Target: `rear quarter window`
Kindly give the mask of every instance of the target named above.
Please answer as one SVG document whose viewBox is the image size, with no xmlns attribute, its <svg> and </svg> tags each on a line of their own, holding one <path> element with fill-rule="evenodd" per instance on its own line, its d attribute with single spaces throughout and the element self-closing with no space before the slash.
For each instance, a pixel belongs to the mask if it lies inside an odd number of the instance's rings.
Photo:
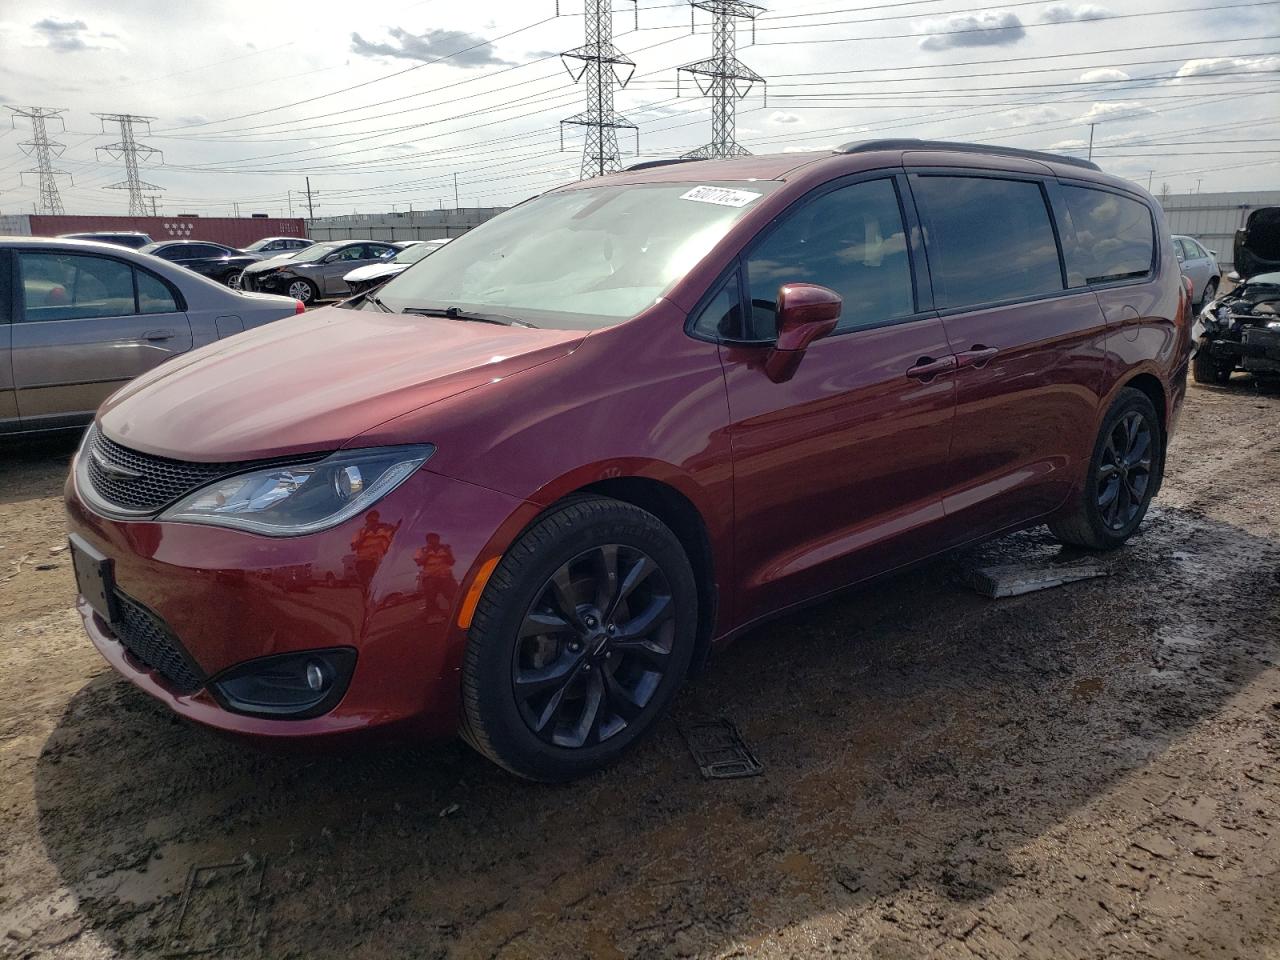
<svg viewBox="0 0 1280 960">
<path fill-rule="evenodd" d="M 1144 278 L 1152 273 L 1155 254 L 1154 226 L 1150 209 L 1140 201 L 1109 191 L 1069 185 L 1062 188 L 1075 244 L 1069 244 L 1066 258 L 1070 286 Z M 1187 244 L 1189 255 L 1196 256 L 1194 248 Z"/>
</svg>

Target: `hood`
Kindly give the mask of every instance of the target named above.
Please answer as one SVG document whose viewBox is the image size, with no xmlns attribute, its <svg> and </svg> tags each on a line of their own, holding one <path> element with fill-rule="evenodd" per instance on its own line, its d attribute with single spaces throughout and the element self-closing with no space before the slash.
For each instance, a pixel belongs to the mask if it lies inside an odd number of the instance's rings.
<svg viewBox="0 0 1280 960">
<path fill-rule="evenodd" d="M 584 331 L 548 330 L 331 307 L 279 321 L 218 342 L 164 364 L 128 384 L 106 401 L 97 418 L 108 437 L 139 451 L 181 460 L 223 462 L 267 458 L 337 448 L 381 423 L 494 380 L 564 356 L 587 335 Z M 405 441 L 429 441 L 430 437 L 406 437 Z"/>
<path fill-rule="evenodd" d="M 314 266 L 314 263 L 293 263 L 288 254 L 284 254 L 266 259 L 258 260 L 245 266 L 245 271 L 253 274 L 267 272 L 286 266 L 295 267 Z"/>
<path fill-rule="evenodd" d="M 388 263 L 371 264 L 357 268 L 344 276 L 344 280 L 348 282 L 360 282 L 393 276 L 407 269 L 408 264 Z"/>
<path fill-rule="evenodd" d="M 1247 279 L 1262 273 L 1280 271 L 1280 207 L 1266 207 L 1257 209 L 1250 214 L 1244 227 L 1236 231 L 1233 255 L 1235 271 L 1243 278 Z"/>
</svg>

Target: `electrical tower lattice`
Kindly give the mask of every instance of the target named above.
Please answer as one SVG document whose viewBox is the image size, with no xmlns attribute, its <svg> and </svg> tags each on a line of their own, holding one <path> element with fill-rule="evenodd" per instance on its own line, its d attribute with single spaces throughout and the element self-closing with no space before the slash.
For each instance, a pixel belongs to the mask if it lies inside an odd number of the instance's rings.
<svg viewBox="0 0 1280 960">
<path fill-rule="evenodd" d="M 129 216 L 148 216 L 148 203 L 143 191 L 160 192 L 163 188 L 151 183 L 141 180 L 138 169 L 140 156 L 147 158 L 159 154 L 163 163 L 162 151 L 138 142 L 134 133 L 134 123 L 146 125 L 149 134 L 149 122 L 155 118 L 125 114 L 111 114 L 99 113 L 94 115 L 102 121 L 104 131 L 107 122 L 120 124 L 120 141 L 96 149 L 104 152 L 114 159 L 124 159 L 126 180 L 108 186 L 103 189 L 127 190 L 129 195 Z"/>
<path fill-rule="evenodd" d="M 21 172 L 38 174 L 39 198 L 38 209 L 41 214 L 60 215 L 65 213 L 56 182 L 56 176 L 70 176 L 65 171 L 53 168 L 53 158 L 61 155 L 65 147 L 62 143 L 49 140 L 45 121 L 52 119 L 62 122 L 60 115 L 66 110 L 37 107 L 8 107 L 13 114 L 11 121 L 16 128 L 16 117 L 25 117 L 31 122 L 32 140 L 20 142 L 19 147 L 29 156 L 35 157 L 35 168 Z"/>
<path fill-rule="evenodd" d="M 757 83 L 763 85 L 767 81 L 736 58 L 736 19 L 753 21 L 765 10 L 762 6 L 737 0 L 691 0 L 691 8 L 703 10 L 713 15 L 713 57 L 679 67 L 677 71 L 692 74 L 702 94 L 712 97 L 712 137 L 709 143 L 685 155 L 689 158 L 721 158 L 746 155 L 750 152 L 736 142 L 736 101 L 745 97 Z"/>
<path fill-rule="evenodd" d="M 583 126 L 586 134 L 579 179 L 586 179 L 622 170 L 617 134 L 618 129 L 630 129 L 638 132 L 636 125 L 614 112 L 614 88 L 625 88 L 634 72 L 635 64 L 612 43 L 612 0 L 585 0 L 585 44 L 560 55 L 575 83 L 586 77 L 587 110 L 561 121 L 562 145 L 564 124 Z M 581 60 L 581 68 L 576 71 L 567 60 Z"/>
</svg>

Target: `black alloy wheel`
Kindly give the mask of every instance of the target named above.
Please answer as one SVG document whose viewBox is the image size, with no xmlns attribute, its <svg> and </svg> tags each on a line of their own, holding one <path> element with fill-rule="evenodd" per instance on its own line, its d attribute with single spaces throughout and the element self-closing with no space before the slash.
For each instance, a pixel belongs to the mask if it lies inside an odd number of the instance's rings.
<svg viewBox="0 0 1280 960">
<path fill-rule="evenodd" d="M 675 603 L 665 574 L 648 554 L 637 548 L 613 542 L 596 546 L 561 565 L 546 582 L 523 618 L 512 662 L 512 685 L 522 718 L 538 739 L 554 746 L 573 749 L 601 744 L 622 731 L 645 711 L 670 666 L 675 633 Z"/>
<path fill-rule="evenodd" d="M 1113 426 L 1104 445 L 1096 476 L 1097 506 L 1103 522 L 1109 531 L 1120 532 L 1130 525 L 1144 504 L 1147 489 L 1152 480 L 1152 457 L 1154 446 L 1152 439 L 1152 428 L 1141 411 L 1132 410 L 1125 413 Z"/>
</svg>

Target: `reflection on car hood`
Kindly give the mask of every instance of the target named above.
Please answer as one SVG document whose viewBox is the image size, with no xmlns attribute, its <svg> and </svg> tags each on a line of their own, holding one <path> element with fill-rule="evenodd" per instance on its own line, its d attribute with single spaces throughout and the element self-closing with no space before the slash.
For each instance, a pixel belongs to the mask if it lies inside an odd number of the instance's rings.
<svg viewBox="0 0 1280 960">
<path fill-rule="evenodd" d="M 207 346 L 156 368 L 115 393 L 98 413 L 101 427 L 113 440 L 144 452 L 182 460 L 227 462 L 334 449 L 387 420 L 569 353 L 587 334 L 582 331 L 549 330 L 329 307 L 286 319 Z M 430 436 L 405 439 L 429 443 Z"/>
<path fill-rule="evenodd" d="M 404 271 L 409 264 L 387 263 L 371 264 L 357 268 L 344 276 L 345 282 L 361 282 L 393 276 Z"/>
</svg>

